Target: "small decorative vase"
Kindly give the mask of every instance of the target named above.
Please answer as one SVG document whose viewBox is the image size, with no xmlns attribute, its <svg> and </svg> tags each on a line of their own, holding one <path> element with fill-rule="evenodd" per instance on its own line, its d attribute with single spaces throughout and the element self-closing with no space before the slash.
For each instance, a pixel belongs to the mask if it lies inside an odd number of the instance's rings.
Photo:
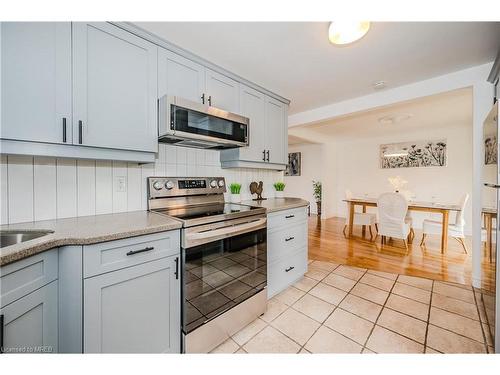
<svg viewBox="0 0 500 375">
<path fill-rule="evenodd" d="M 231 194 L 230 198 L 232 203 L 240 203 L 241 201 L 241 194 Z"/>
<path fill-rule="evenodd" d="M 278 198 L 283 198 L 284 196 L 284 191 L 275 191 L 275 197 Z"/>
</svg>

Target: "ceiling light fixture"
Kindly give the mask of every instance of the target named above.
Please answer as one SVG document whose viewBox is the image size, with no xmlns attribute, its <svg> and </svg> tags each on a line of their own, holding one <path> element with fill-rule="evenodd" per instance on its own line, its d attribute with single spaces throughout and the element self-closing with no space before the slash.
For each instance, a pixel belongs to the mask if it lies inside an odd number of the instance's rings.
<svg viewBox="0 0 500 375">
<path fill-rule="evenodd" d="M 387 84 L 387 82 L 383 80 L 381 80 L 373 83 L 372 86 L 375 90 L 380 90 L 386 88 Z"/>
<path fill-rule="evenodd" d="M 334 21 L 330 23 L 329 30 L 329 39 L 331 43 L 338 45 L 344 45 L 349 44 L 353 42 L 362 38 L 368 31 L 370 27 L 370 22 L 364 21 L 365 22 L 355 21 Z"/>
<path fill-rule="evenodd" d="M 390 115 L 379 118 L 378 117 L 378 121 L 380 124 L 387 125 L 394 124 L 402 122 L 408 120 L 413 117 L 413 115 L 409 113 L 405 114 L 395 115 Z"/>
</svg>

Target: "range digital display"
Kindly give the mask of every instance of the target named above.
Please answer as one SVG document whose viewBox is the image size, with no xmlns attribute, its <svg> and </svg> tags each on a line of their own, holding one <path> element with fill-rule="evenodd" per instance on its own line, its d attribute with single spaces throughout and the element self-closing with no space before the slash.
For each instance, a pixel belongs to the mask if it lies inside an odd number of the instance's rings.
<svg viewBox="0 0 500 375">
<path fill-rule="evenodd" d="M 206 188 L 206 181 L 204 180 L 179 180 L 178 183 L 179 189 L 189 189 Z"/>
</svg>

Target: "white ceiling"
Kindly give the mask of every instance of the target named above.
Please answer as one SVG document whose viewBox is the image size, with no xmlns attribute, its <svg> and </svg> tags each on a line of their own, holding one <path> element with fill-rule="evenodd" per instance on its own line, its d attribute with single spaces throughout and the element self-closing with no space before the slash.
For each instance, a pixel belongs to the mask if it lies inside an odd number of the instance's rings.
<svg viewBox="0 0 500 375">
<path fill-rule="evenodd" d="M 341 117 L 322 123 L 305 126 L 300 126 L 289 129 L 289 137 L 297 137 L 298 133 L 302 139 L 308 139 L 307 135 L 312 139 L 322 139 L 326 140 L 370 138 L 411 132 L 424 129 L 428 129 L 430 133 L 437 127 L 442 128 L 452 126 L 472 126 L 472 88 L 465 88 L 440 94 L 399 103 L 385 107 Z M 379 119 L 386 116 L 397 116 L 407 114 L 412 115 L 409 119 L 398 123 L 390 124 L 380 124 Z"/>
<path fill-rule="evenodd" d="M 169 41 L 241 76 L 291 100 L 290 114 L 295 113 L 373 92 L 372 83 L 379 80 L 388 81 L 388 87 L 395 87 L 492 61 L 499 46 L 500 34 L 500 23 L 454 22 L 413 22 L 373 23 L 371 29 L 365 37 L 352 45 L 337 47 L 329 43 L 327 36 L 328 23 L 310 22 L 196 22 L 138 22 L 137 25 Z"/>
</svg>

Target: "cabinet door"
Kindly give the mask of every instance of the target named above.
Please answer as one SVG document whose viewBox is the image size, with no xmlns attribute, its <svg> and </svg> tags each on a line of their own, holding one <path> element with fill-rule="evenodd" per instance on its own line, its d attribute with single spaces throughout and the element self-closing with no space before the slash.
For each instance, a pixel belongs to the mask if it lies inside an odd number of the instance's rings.
<svg viewBox="0 0 500 375">
<path fill-rule="evenodd" d="M 84 280 L 84 352 L 99 353 L 180 353 L 180 283 L 175 274 L 177 257 L 170 257 L 89 278 Z"/>
<path fill-rule="evenodd" d="M 178 96 L 196 102 L 201 103 L 205 85 L 205 68 L 198 64 L 181 56 L 159 47 L 158 54 L 158 97 L 160 98 L 165 95 Z"/>
<path fill-rule="evenodd" d="M 66 123 L 66 141 L 71 144 L 71 24 L 67 22 L 4 22 L 0 24 L 1 44 L 1 127 L 0 137 L 6 139 L 55 143 L 64 143 L 64 123 Z"/>
<path fill-rule="evenodd" d="M 240 160 L 263 162 L 264 160 L 264 155 L 263 153 L 266 147 L 266 118 L 265 114 L 266 102 L 266 95 L 259 92 L 244 85 L 241 85 L 240 90 L 240 113 L 244 116 L 250 118 L 249 131 L 249 146 L 239 149 L 240 153 Z"/>
<path fill-rule="evenodd" d="M 99 147 L 129 150 L 157 152 L 157 47 L 153 44 L 108 23 L 73 23 L 73 71 L 74 93 L 73 139 L 75 144 Z"/>
<path fill-rule="evenodd" d="M 267 148 L 269 151 L 269 163 L 286 164 L 287 160 L 286 154 L 287 128 L 286 129 L 287 120 L 285 116 L 286 112 L 285 104 L 269 97 L 266 97 L 266 118 L 267 140 Z"/>
<path fill-rule="evenodd" d="M 0 314 L 3 315 L 4 352 L 20 353 L 43 352 L 58 352 L 58 346 L 58 281 L 56 280 L 49 284 L 23 297 L 1 309 Z"/>
<path fill-rule="evenodd" d="M 234 113 L 239 113 L 239 83 L 223 75 L 206 68 L 206 95 L 210 97 L 210 102 L 206 102 L 206 104 Z"/>
</svg>

